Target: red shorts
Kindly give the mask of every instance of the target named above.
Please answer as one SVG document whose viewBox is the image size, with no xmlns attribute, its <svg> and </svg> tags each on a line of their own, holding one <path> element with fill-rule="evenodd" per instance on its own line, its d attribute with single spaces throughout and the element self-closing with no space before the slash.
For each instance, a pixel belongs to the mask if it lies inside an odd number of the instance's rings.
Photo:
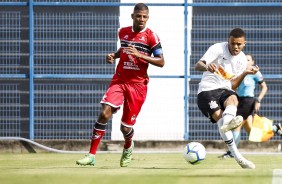
<svg viewBox="0 0 282 184">
<path fill-rule="evenodd" d="M 136 120 L 137 117 L 146 98 L 147 92 L 147 85 L 140 83 L 122 83 L 114 81 L 112 81 L 108 89 L 103 97 L 101 101 L 101 103 L 109 105 L 117 109 L 118 110 L 123 103 L 123 113 L 121 121 L 122 121 L 123 125 L 130 127 L 131 127 L 135 124 Z"/>
</svg>

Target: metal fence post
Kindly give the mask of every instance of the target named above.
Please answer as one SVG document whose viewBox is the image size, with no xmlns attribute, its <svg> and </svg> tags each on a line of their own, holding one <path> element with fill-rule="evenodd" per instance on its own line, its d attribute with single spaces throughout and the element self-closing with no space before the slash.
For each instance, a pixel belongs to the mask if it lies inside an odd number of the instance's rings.
<svg viewBox="0 0 282 184">
<path fill-rule="evenodd" d="M 34 140 L 34 54 L 33 56 L 34 49 L 34 29 L 33 8 L 33 0 L 29 0 L 29 88 L 29 111 L 30 117 L 29 115 L 30 129 L 30 140 Z"/>
<path fill-rule="evenodd" d="M 188 83 L 187 85 L 188 79 L 188 65 L 187 67 L 188 61 L 188 32 L 187 28 L 188 24 L 188 4 L 187 0 L 185 0 L 184 5 L 184 25 L 185 23 L 184 30 L 184 68 L 184 109 L 184 140 L 188 140 L 188 138 L 189 132 L 188 134 L 189 128 L 188 109 Z"/>
</svg>

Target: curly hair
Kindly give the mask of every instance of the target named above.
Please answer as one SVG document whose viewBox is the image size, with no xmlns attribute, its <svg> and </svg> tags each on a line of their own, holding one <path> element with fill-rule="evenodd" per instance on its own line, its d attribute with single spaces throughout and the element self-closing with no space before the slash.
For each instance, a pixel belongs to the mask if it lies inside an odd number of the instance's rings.
<svg viewBox="0 0 282 184">
<path fill-rule="evenodd" d="M 240 28 L 235 28 L 232 30 L 231 31 L 229 34 L 229 37 L 240 38 L 241 37 L 245 37 L 245 32 Z"/>
<path fill-rule="evenodd" d="M 144 10 L 148 10 L 149 12 L 149 9 L 147 5 L 143 3 L 139 3 L 137 4 L 136 4 L 134 8 L 134 12 L 137 11 Z"/>
</svg>

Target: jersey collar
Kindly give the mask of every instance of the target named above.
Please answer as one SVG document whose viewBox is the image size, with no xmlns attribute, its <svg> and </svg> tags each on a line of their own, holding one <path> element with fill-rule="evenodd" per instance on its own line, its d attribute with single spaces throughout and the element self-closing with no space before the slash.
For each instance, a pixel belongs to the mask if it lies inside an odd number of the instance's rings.
<svg viewBox="0 0 282 184">
<path fill-rule="evenodd" d="M 145 32 L 147 28 L 147 27 L 148 26 L 144 27 L 144 29 L 140 31 L 140 33 Z M 130 28 L 132 28 L 132 32 L 136 32 L 133 30 L 133 26 Z"/>
</svg>

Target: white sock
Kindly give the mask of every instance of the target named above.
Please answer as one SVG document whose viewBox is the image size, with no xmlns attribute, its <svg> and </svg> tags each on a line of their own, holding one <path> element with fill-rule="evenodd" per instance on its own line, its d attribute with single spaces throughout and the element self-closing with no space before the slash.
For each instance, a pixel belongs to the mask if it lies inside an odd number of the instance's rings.
<svg viewBox="0 0 282 184">
<path fill-rule="evenodd" d="M 236 116 L 237 111 L 237 107 L 233 105 L 228 105 L 223 112 L 222 116 L 223 120 L 223 125 L 226 125 L 230 123 L 232 119 Z"/>
<path fill-rule="evenodd" d="M 220 130 L 220 128 L 223 124 L 223 118 L 222 118 L 218 120 L 217 123 L 219 130 L 219 132 L 222 138 L 227 145 L 229 150 L 235 158 L 237 160 L 238 160 L 243 157 L 238 150 L 234 140 L 233 141 L 233 136 L 232 131 L 229 131 L 225 132 L 225 133 Z"/>
</svg>

